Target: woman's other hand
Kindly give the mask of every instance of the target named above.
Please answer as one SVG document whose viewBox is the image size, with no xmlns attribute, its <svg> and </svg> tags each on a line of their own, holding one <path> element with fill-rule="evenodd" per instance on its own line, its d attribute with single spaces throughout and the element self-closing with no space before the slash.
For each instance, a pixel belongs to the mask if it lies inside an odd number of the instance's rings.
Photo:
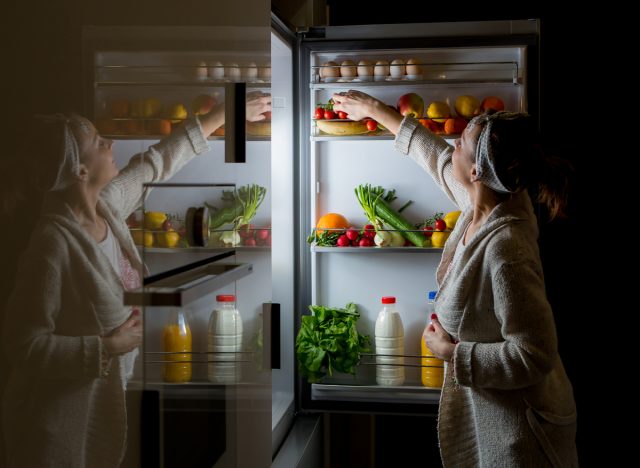
<svg viewBox="0 0 640 468">
<path fill-rule="evenodd" d="M 334 103 L 333 108 L 335 112 L 342 111 L 348 114 L 348 118 L 355 121 L 361 120 L 368 117 L 374 119 L 385 127 L 394 134 L 397 134 L 403 117 L 392 107 L 365 93 L 354 90 L 346 92 L 337 93 L 332 96 Z"/>
<path fill-rule="evenodd" d="M 432 313 L 431 322 L 426 328 L 424 332 L 423 337 L 427 346 L 436 357 L 445 361 L 450 362 L 452 361 L 455 348 L 455 344 L 452 342 L 451 337 L 444 329 L 439 322 L 436 315 Z"/>
<path fill-rule="evenodd" d="M 142 324 L 142 318 L 139 310 L 135 309 L 124 323 L 117 327 L 106 336 L 101 339 L 110 356 L 114 356 L 121 355 L 134 350 L 142 344 L 143 331 Z"/>
<path fill-rule="evenodd" d="M 247 95 L 246 110 L 246 120 L 252 122 L 260 121 L 267 119 L 266 112 L 271 112 L 272 108 L 271 98 L 271 94 L 264 94 L 260 92 L 250 93 Z"/>
</svg>

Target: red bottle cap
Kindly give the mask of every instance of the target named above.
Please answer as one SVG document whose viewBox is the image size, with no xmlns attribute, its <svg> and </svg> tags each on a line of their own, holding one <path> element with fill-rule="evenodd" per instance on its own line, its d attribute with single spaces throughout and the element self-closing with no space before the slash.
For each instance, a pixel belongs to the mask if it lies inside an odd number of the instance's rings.
<svg viewBox="0 0 640 468">
<path fill-rule="evenodd" d="M 383 296 L 381 302 L 384 304 L 395 304 L 396 302 L 396 298 L 392 296 L 385 296 L 384 298 Z"/>
<path fill-rule="evenodd" d="M 219 302 L 235 302 L 235 295 L 217 295 L 215 299 Z"/>
</svg>

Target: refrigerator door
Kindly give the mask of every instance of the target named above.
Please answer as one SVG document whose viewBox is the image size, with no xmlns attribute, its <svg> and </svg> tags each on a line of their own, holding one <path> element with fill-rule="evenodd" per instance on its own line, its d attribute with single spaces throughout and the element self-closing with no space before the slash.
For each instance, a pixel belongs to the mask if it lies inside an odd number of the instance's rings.
<svg viewBox="0 0 640 468">
<path fill-rule="evenodd" d="M 205 109 L 208 95 L 218 103 L 232 99 L 241 104 L 227 111 L 225 127 L 208 137 L 208 150 L 194 158 L 169 179 L 146 185 L 147 195 L 140 210 L 129 219 L 129 226 L 147 269 L 143 286 L 125 295 L 126 304 L 143 310 L 144 343 L 127 386 L 129 428 L 128 452 L 123 466 L 269 466 L 271 460 L 272 368 L 278 365 L 280 310 L 271 286 L 291 281 L 286 267 L 272 268 L 272 239 L 279 228 L 272 214 L 272 167 L 269 119 L 253 125 L 233 118 L 244 113 L 245 93 L 270 93 L 270 42 L 268 10 L 264 9 L 264 28 L 257 20 L 242 26 L 189 27 L 85 28 L 84 37 L 87 80 L 87 110 L 103 135 L 116 140 L 112 151 L 120 169 L 136 154 L 144 154 L 168 132 L 181 132 L 182 121 Z M 235 296 L 235 312 L 226 317 L 221 311 L 226 301 L 218 296 Z"/>
<path fill-rule="evenodd" d="M 360 230 L 369 222 L 354 193 L 354 188 L 365 183 L 396 191 L 397 200 L 389 205 L 397 211 L 411 200 L 402 214 L 418 232 L 428 217 L 457 210 L 456 206 L 418 165 L 394 149 L 394 136 L 383 128 L 369 129 L 366 125 L 338 120 L 340 116 L 318 119 L 314 116 L 317 106 L 327 106 L 333 93 L 357 89 L 369 94 L 396 108 L 401 95 L 416 93 L 424 100 L 422 124 L 451 144 L 482 103 L 500 101 L 507 110 L 528 112 L 537 117 L 537 57 L 538 25 L 536 21 L 457 23 L 331 27 L 311 30 L 301 37 L 299 69 L 301 155 L 298 175 L 302 189 L 300 200 L 300 262 L 305 267 L 298 298 L 302 315 L 309 304 L 343 308 L 349 301 L 357 304 L 360 315 L 357 325 L 358 333 L 371 336 L 372 350 L 362 354 L 354 375 L 335 372 L 312 384 L 300 379 L 302 409 L 436 414 L 440 391 L 421 385 L 422 359 L 420 342 L 424 327 L 428 322 L 427 293 L 436 289 L 435 272 L 443 250 L 435 236 L 423 246 L 339 247 L 323 245 L 316 236 L 308 246 L 305 241 L 322 215 L 338 212 L 348 220 L 348 225 Z M 402 386 L 376 385 L 376 369 L 386 356 L 376 356 L 374 330 L 382 296 L 395 296 L 404 327 L 404 355 L 405 381 Z M 443 109 L 444 114 L 426 113 L 432 103 L 438 103 L 431 110 Z M 301 314 L 297 315 L 296 330 L 300 327 Z M 395 231 L 390 225 L 382 228 Z"/>
</svg>

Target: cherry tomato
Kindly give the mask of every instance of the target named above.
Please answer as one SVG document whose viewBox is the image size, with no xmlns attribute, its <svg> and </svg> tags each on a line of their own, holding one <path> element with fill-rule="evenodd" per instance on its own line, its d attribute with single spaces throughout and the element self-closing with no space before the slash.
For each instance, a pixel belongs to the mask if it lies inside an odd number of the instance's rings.
<svg viewBox="0 0 640 468">
<path fill-rule="evenodd" d="M 336 117 L 336 113 L 333 111 L 328 109 L 324 111 L 324 119 L 335 119 Z"/>
<path fill-rule="evenodd" d="M 315 111 L 315 119 L 323 119 L 324 117 L 324 112 L 325 112 L 324 108 L 320 107 L 317 107 Z"/>
<path fill-rule="evenodd" d="M 430 226 L 425 226 L 423 229 L 423 235 L 428 238 L 429 238 L 432 236 L 434 227 Z"/>
<path fill-rule="evenodd" d="M 443 219 L 437 219 L 435 222 L 435 229 L 439 231 L 443 231 L 447 228 L 446 223 Z"/>
<path fill-rule="evenodd" d="M 377 122 L 374 120 L 368 120 L 366 123 L 367 129 L 370 131 L 375 131 L 377 128 Z"/>
<path fill-rule="evenodd" d="M 348 114 L 346 112 L 342 111 L 338 111 L 338 113 L 337 114 L 339 119 L 348 119 Z"/>
</svg>

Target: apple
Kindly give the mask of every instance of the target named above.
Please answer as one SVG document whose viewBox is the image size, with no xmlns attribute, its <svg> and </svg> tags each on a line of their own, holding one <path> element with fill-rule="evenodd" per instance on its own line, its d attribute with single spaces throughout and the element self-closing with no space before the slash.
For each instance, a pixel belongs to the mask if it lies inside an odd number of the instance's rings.
<svg viewBox="0 0 640 468">
<path fill-rule="evenodd" d="M 169 219 L 165 219 L 162 224 L 160 228 L 164 231 L 173 231 L 173 226 L 170 220 Z"/>
<path fill-rule="evenodd" d="M 197 96 L 194 100 L 192 104 L 192 110 L 195 115 L 203 115 L 209 113 L 213 108 L 216 104 L 216 100 L 212 96 L 203 94 Z"/>
<path fill-rule="evenodd" d="M 178 123 L 183 120 L 187 119 L 187 110 L 182 103 L 175 103 L 168 108 L 167 117 L 174 123 Z"/>
<path fill-rule="evenodd" d="M 402 116 L 411 116 L 415 118 L 419 118 L 422 117 L 424 110 L 424 101 L 418 94 L 414 93 L 410 93 L 403 95 L 398 99 L 397 106 L 398 110 Z"/>
</svg>

